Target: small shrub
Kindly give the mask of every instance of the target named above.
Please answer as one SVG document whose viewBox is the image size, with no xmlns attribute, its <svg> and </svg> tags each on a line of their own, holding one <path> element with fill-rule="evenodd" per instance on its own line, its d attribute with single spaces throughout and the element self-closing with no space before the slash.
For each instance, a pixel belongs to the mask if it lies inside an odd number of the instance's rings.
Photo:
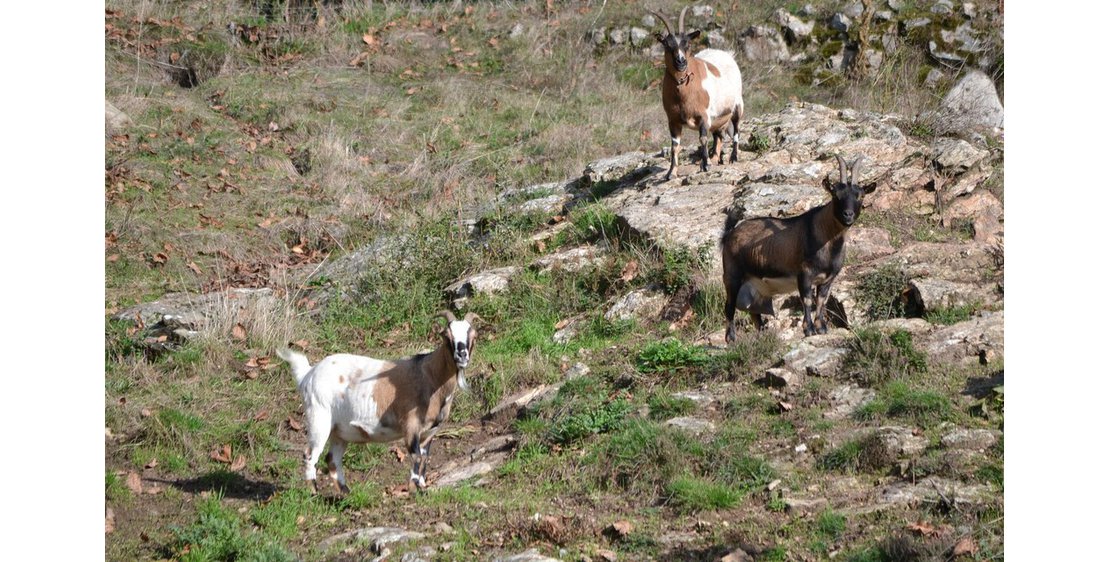
<svg viewBox="0 0 1110 562">
<path fill-rule="evenodd" d="M 910 418 L 920 423 L 946 420 L 954 414 L 951 402 L 946 396 L 931 390 L 918 390 L 901 381 L 893 381 L 883 388 L 875 400 L 863 406 L 856 411 L 856 417 L 863 420 L 873 420 L 888 416 Z"/>
<path fill-rule="evenodd" d="M 847 525 L 847 520 L 844 515 L 828 510 L 826 510 L 818 516 L 816 523 L 818 533 L 830 540 L 834 540 L 840 537 L 846 529 Z"/>
<path fill-rule="evenodd" d="M 680 289 L 693 285 L 697 273 L 705 270 L 709 262 L 710 245 L 704 245 L 695 250 L 682 246 L 671 248 L 666 246 L 660 251 L 661 265 L 653 276 L 657 282 L 663 285 L 665 291 L 669 294 L 673 294 Z"/>
<path fill-rule="evenodd" d="M 909 280 L 907 275 L 895 264 L 888 264 L 876 270 L 861 276 L 856 291 L 858 300 L 865 308 L 867 317 L 871 320 L 880 320 L 898 317 L 906 317 L 909 310 L 909 301 L 907 292 Z"/>
<path fill-rule="evenodd" d="M 772 146 L 772 141 L 769 135 L 762 131 L 757 131 L 752 132 L 748 140 L 750 149 L 760 154 L 768 152 Z"/>
<path fill-rule="evenodd" d="M 637 360 L 637 366 L 640 371 L 645 373 L 656 372 L 671 372 L 683 368 L 703 365 L 709 362 L 710 358 L 707 352 L 699 346 L 686 344 L 675 338 L 667 338 L 661 341 L 649 343 L 640 353 Z"/>
<path fill-rule="evenodd" d="M 836 449 L 827 453 L 818 459 L 817 463 L 819 468 L 830 471 L 835 470 L 846 472 L 852 472 L 859 469 L 863 449 L 861 445 L 860 441 L 853 440 L 845 443 Z"/>
<path fill-rule="evenodd" d="M 570 444 L 594 434 L 606 433 L 616 428 L 633 409 L 632 404 L 625 400 L 616 400 L 603 404 L 589 407 L 566 416 L 556 421 L 549 432 L 549 440 L 559 444 Z"/>
<path fill-rule="evenodd" d="M 979 308 L 977 305 L 961 305 L 954 307 L 949 307 L 927 312 L 924 316 L 924 319 L 931 323 L 935 324 L 950 325 L 969 320 Z"/>
<path fill-rule="evenodd" d="M 856 333 L 856 338 L 849 342 L 849 352 L 843 361 L 843 371 L 866 385 L 872 386 L 894 379 L 905 377 L 912 373 L 921 373 L 927 369 L 927 359 L 925 354 L 916 350 L 913 346 L 911 334 L 899 329 L 888 336 L 876 330 L 864 329 Z"/>
</svg>

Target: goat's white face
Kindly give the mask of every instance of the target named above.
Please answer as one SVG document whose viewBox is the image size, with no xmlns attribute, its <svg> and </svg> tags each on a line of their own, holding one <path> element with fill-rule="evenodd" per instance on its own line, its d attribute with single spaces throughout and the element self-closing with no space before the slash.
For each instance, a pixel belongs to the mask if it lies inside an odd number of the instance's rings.
<svg viewBox="0 0 1110 562">
<path fill-rule="evenodd" d="M 468 365 L 474 342 L 474 331 L 469 322 L 465 320 L 458 320 L 448 324 L 445 335 L 452 350 L 454 359 L 458 368 L 460 371 Z"/>
</svg>

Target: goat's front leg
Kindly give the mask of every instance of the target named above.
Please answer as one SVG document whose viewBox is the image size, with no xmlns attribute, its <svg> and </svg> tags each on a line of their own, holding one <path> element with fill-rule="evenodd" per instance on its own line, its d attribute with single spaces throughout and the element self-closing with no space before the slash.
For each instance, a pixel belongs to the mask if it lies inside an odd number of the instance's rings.
<svg viewBox="0 0 1110 562">
<path fill-rule="evenodd" d="M 836 275 L 834 274 L 826 279 L 824 283 L 820 284 L 817 289 L 816 310 L 816 319 L 819 324 L 818 332 L 822 334 L 827 333 L 827 312 L 826 305 L 828 297 L 830 293 L 832 282 Z"/>
<path fill-rule="evenodd" d="M 806 337 L 816 334 L 816 330 L 814 325 L 812 311 L 814 307 L 815 293 L 812 281 L 812 276 L 803 271 L 798 277 L 798 288 L 802 303 L 803 309 L 803 332 Z"/>
<path fill-rule="evenodd" d="M 701 167 L 701 171 L 704 172 L 708 171 L 708 163 L 709 159 L 708 146 L 708 134 L 707 119 L 703 118 L 702 124 L 699 127 L 700 154 L 702 159 Z"/>
<path fill-rule="evenodd" d="M 669 123 L 669 130 L 671 138 L 670 167 L 665 176 L 664 180 L 670 180 L 677 166 L 678 159 L 678 155 L 680 151 L 682 124 Z"/>
<path fill-rule="evenodd" d="M 410 489 L 415 488 L 422 489 L 426 487 L 426 482 L 424 477 L 421 473 L 421 469 L 424 459 L 424 450 L 421 445 L 418 433 L 412 433 L 408 439 L 409 445 L 409 452 L 413 461 L 413 465 L 410 474 Z"/>
</svg>

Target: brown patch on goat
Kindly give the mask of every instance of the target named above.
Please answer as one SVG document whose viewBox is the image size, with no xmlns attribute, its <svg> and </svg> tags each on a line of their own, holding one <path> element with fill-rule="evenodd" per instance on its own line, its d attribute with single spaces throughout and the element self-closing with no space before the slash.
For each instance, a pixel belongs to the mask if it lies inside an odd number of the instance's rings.
<svg viewBox="0 0 1110 562">
<path fill-rule="evenodd" d="M 340 375 L 338 378 L 339 385 L 345 383 L 346 379 L 345 380 L 344 376 Z"/>
</svg>

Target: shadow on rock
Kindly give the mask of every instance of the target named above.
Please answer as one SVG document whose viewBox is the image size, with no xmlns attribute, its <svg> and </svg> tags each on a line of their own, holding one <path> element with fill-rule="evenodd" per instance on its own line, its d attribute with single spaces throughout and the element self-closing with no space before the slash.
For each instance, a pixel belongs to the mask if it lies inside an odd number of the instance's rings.
<svg viewBox="0 0 1110 562">
<path fill-rule="evenodd" d="M 999 371 L 987 377 L 970 377 L 967 381 L 964 388 L 960 393 L 964 395 L 970 396 L 976 399 L 982 399 L 991 395 L 995 387 L 1003 385 L 1004 381 L 1004 371 Z"/>
</svg>

